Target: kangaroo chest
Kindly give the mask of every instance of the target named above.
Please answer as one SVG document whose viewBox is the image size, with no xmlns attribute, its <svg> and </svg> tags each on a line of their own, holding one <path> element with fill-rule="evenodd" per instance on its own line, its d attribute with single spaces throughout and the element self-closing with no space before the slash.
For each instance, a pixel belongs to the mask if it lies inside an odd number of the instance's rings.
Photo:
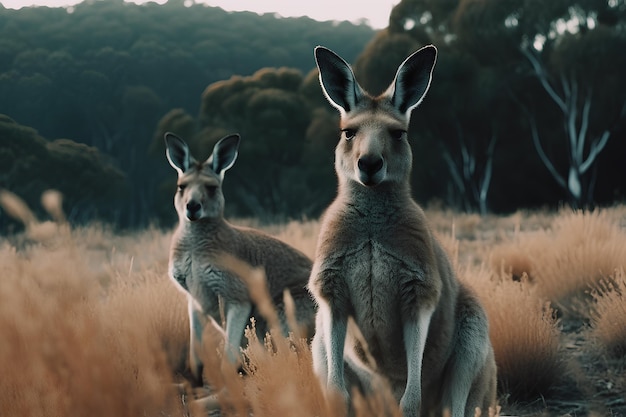
<svg viewBox="0 0 626 417">
<path fill-rule="evenodd" d="M 345 253 L 341 262 L 341 268 L 344 283 L 350 293 L 354 309 L 356 313 L 372 315 L 374 320 L 385 312 L 394 310 L 402 296 L 401 287 L 412 281 L 416 281 L 421 274 L 420 267 L 416 264 L 412 264 L 410 260 L 404 259 L 401 254 L 397 253 L 391 248 L 373 239 L 366 239 Z"/>
<path fill-rule="evenodd" d="M 173 272 L 177 280 L 200 304 L 205 312 L 214 316 L 219 316 L 219 301 L 220 297 L 225 302 L 249 299 L 246 286 L 239 277 L 225 271 L 216 264 L 213 253 L 204 246 L 185 245 L 186 241 L 181 244 L 173 255 Z"/>
<path fill-rule="evenodd" d="M 402 364 L 395 361 L 403 362 L 405 356 L 403 352 L 403 333 L 401 316 L 403 303 L 407 302 L 404 292 L 408 287 L 420 285 L 420 279 L 423 275 L 419 266 L 395 251 L 394 248 L 373 239 L 368 239 L 361 242 L 342 257 L 341 270 L 344 288 L 348 291 L 353 317 L 369 346 L 370 351 L 379 362 L 379 366 L 403 368 Z"/>
<path fill-rule="evenodd" d="M 342 208 L 329 214 L 322 230 L 317 256 L 318 282 L 312 283 L 329 302 L 332 308 L 343 310 L 343 314 L 351 315 L 359 328 L 378 367 L 391 377 L 402 379 L 406 372 L 406 354 L 404 350 L 404 333 L 402 316 L 409 310 L 418 311 L 420 307 L 416 297 L 428 283 L 427 264 L 424 258 L 427 236 L 402 220 L 409 216 L 397 214 L 398 210 L 376 216 Z"/>
</svg>

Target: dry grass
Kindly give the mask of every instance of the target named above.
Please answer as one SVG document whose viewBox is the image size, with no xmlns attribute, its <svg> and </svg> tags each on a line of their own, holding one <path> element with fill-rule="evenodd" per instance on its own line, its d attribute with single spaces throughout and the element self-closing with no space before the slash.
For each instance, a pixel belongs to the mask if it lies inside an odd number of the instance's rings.
<svg viewBox="0 0 626 417">
<path fill-rule="evenodd" d="M 605 280 L 601 282 L 598 288 L 592 291 L 592 296 L 595 302 L 595 306 L 593 306 L 592 323 L 592 336 L 598 340 L 602 346 L 604 346 L 611 355 L 618 357 L 622 357 L 626 356 L 626 276 L 625 269 L 622 267 L 613 274 L 609 280 Z"/>
<path fill-rule="evenodd" d="M 98 226 L 73 230 L 63 223 L 40 223 L 27 213 L 21 213 L 29 221 L 25 235 L 3 242 L 0 247 L 0 262 L 2 273 L 0 284 L 0 368 L 4 371 L 0 383 L 0 402 L 3 415 L 59 416 L 76 415 L 129 416 L 179 413 L 178 397 L 172 387 L 173 371 L 181 362 L 180 342 L 186 343 L 185 303 L 181 303 L 181 294 L 172 286 L 166 276 L 142 267 L 139 273 L 134 268 L 132 251 L 140 251 L 143 247 L 132 242 L 138 239 L 149 247 L 152 231 L 139 238 L 123 239 Z M 125 252 L 117 252 L 116 244 L 121 242 Z"/>
<path fill-rule="evenodd" d="M 188 329 L 185 298 L 166 277 L 170 233 L 152 229 L 128 235 L 115 234 L 103 224 L 71 229 L 55 208 L 55 194 L 45 197 L 54 222 L 39 222 L 7 193 L 2 193 L 3 204 L 8 199 L 16 215 L 28 222 L 25 233 L 0 239 L 0 370 L 0 409 L 7 415 L 55 416 L 76 415 L 146 415 L 199 416 L 208 413 L 199 402 L 189 402 L 195 393 L 186 386 L 181 393 L 172 388 L 186 368 Z M 626 206 L 618 206 L 592 212 L 516 213 L 510 216 L 469 216 L 457 213 L 427 210 L 430 221 L 454 262 L 462 281 L 474 288 L 486 308 L 490 321 L 490 332 L 499 371 L 499 391 L 504 414 L 514 412 L 521 415 L 584 413 L 599 410 L 625 414 L 626 406 L 619 397 L 626 383 L 620 370 L 625 371 L 626 287 Z M 234 416 L 343 416 L 346 410 L 341 400 L 322 389 L 312 371 L 309 347 L 295 333 L 289 340 L 276 335 L 262 342 L 249 332 L 250 345 L 245 352 L 244 374 L 222 360 L 222 334 L 207 328 L 205 336 L 205 377 L 216 394 L 210 404 L 221 407 L 223 415 Z M 263 228 L 310 256 L 314 254 L 319 225 L 317 220 Z M 399 416 L 399 410 L 387 391 L 368 398 L 356 397 L 353 407 L 356 416 Z M 577 326 L 566 325 L 556 316 L 579 320 Z"/>
<path fill-rule="evenodd" d="M 53 251 L 44 251 L 38 248 L 19 253 L 6 245 L 0 250 L 3 278 L 0 282 L 0 332 L 3 341 L 0 345 L 0 367 L 4 371 L 0 382 L 0 404 L 5 415 L 64 416 L 70 415 L 117 416 L 156 415 L 163 410 L 174 412 L 177 403 L 173 390 L 162 382 L 173 379 L 164 349 L 146 324 L 152 319 L 144 308 L 156 307 L 162 304 L 160 300 L 143 297 L 133 299 L 115 296 L 111 293 L 104 298 L 104 290 L 81 251 L 71 246 L 64 246 Z"/>
<path fill-rule="evenodd" d="M 525 274 L 516 282 L 511 275 L 490 269 L 488 265 L 459 264 L 459 250 L 462 242 L 451 235 L 440 235 L 439 239 L 450 256 L 460 280 L 474 290 L 485 308 L 490 323 L 490 336 L 498 368 L 498 387 L 503 401 L 510 402 L 528 401 L 538 397 L 560 381 L 566 365 L 561 356 L 559 334 L 559 323 L 549 302 L 537 294 L 536 288 L 529 283 Z"/>
<path fill-rule="evenodd" d="M 626 216 L 626 212 L 622 207 L 591 212 L 561 212 L 548 228 L 528 233 L 517 233 L 512 240 L 493 248 L 491 262 L 494 269 L 500 268 L 516 277 L 526 273 L 541 295 L 558 306 L 559 312 L 568 316 L 588 318 L 590 311 L 587 307 L 589 290 L 597 287 L 601 281 L 611 276 L 616 269 L 623 268 L 626 263 L 626 234 L 622 224 Z"/>
<path fill-rule="evenodd" d="M 496 281 L 484 269 L 468 273 L 463 279 L 470 282 L 477 292 L 487 311 L 490 325 L 490 335 L 498 367 L 498 379 L 499 391 L 511 401 L 530 401 L 545 393 L 562 379 L 565 368 L 560 349 L 560 340 L 559 323 L 549 302 L 538 296 L 535 289 L 525 280 L 518 282 L 507 279 Z"/>
<path fill-rule="evenodd" d="M 285 224 L 263 225 L 253 219 L 236 219 L 235 221 L 238 225 L 243 226 L 259 228 L 301 251 L 308 256 L 314 258 L 316 244 L 320 226 L 319 222 L 314 220 L 300 221 L 291 221 Z"/>
</svg>

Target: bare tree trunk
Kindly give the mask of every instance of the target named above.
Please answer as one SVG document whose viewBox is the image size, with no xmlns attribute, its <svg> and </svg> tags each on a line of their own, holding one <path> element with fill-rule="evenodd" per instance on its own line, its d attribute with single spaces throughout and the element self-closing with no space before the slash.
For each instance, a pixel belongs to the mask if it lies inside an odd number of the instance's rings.
<svg viewBox="0 0 626 417">
<path fill-rule="evenodd" d="M 486 159 L 482 175 L 477 174 L 477 162 L 475 147 L 468 146 L 466 137 L 460 125 L 457 124 L 457 136 L 460 148 L 461 160 L 457 162 L 448 148 L 442 144 L 443 152 L 443 156 L 446 163 L 454 185 L 458 192 L 461 199 L 464 211 L 469 212 L 478 210 L 481 215 L 487 214 L 488 210 L 487 200 L 488 192 L 491 182 L 493 170 L 493 160 L 495 147 L 497 140 L 497 136 L 492 127 L 492 135 L 486 153 Z"/>
<path fill-rule="evenodd" d="M 485 168 L 483 174 L 482 180 L 480 182 L 479 204 L 480 214 L 484 216 L 488 213 L 487 201 L 487 197 L 491 181 L 493 170 L 493 162 L 497 137 L 496 133 L 492 131 L 492 136 L 489 143 L 487 151 L 487 159 L 485 163 Z"/>
<path fill-rule="evenodd" d="M 567 139 L 567 148 L 569 164 L 567 180 L 559 173 L 550 159 L 545 153 L 542 145 L 534 116 L 528 111 L 531 133 L 534 145 L 540 158 L 558 185 L 567 191 L 572 205 L 577 208 L 586 206 L 593 201 L 592 191 L 595 180 L 585 182 L 584 177 L 595 164 L 598 156 L 605 147 L 611 135 L 611 129 L 606 129 L 598 136 L 591 136 L 589 132 L 589 124 L 593 93 L 591 88 L 580 94 L 578 83 L 573 76 L 569 78 L 562 74 L 559 78 L 561 86 L 561 94 L 557 91 L 543 64 L 529 46 L 521 47 L 522 53 L 528 60 L 532 66 L 535 74 L 545 91 L 563 114 L 564 132 Z"/>
</svg>

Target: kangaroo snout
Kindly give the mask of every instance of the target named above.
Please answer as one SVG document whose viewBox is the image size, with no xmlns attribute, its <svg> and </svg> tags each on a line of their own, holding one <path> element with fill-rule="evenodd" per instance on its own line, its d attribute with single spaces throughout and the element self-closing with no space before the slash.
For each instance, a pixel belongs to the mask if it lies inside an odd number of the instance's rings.
<svg viewBox="0 0 626 417">
<path fill-rule="evenodd" d="M 192 221 L 198 220 L 200 218 L 200 214 L 202 207 L 202 205 L 198 202 L 194 200 L 192 200 L 186 203 L 186 215 L 189 220 Z"/>
<path fill-rule="evenodd" d="M 359 178 L 364 185 L 371 186 L 378 184 L 382 181 L 384 174 L 383 169 L 384 165 L 384 161 L 382 157 L 378 155 L 367 154 L 359 157 L 357 164 L 359 171 Z"/>
</svg>

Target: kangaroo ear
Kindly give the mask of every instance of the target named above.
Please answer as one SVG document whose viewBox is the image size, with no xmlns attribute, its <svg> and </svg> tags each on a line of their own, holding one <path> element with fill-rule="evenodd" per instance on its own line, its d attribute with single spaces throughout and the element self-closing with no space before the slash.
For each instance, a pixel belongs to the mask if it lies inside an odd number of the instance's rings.
<svg viewBox="0 0 626 417">
<path fill-rule="evenodd" d="M 339 110 L 342 115 L 354 109 L 365 93 L 356 80 L 353 72 L 348 63 L 331 50 L 321 46 L 317 46 L 314 50 L 315 57 L 319 73 L 319 78 L 322 89 L 325 96 L 332 105 Z"/>
<path fill-rule="evenodd" d="M 411 111 L 420 104 L 429 88 L 432 78 L 432 73 L 436 62 L 437 50 L 433 45 L 428 45 L 411 54 L 399 67 L 394 80 L 385 93 L 390 98 L 391 104 L 408 117 Z"/>
<path fill-rule="evenodd" d="M 164 136 L 166 147 L 166 156 L 171 166 L 177 171 L 179 176 L 184 174 L 190 167 L 193 159 L 190 154 L 188 146 L 183 140 L 171 132 L 167 132 Z"/>
<path fill-rule="evenodd" d="M 222 138 L 215 145 L 212 154 L 206 162 L 210 165 L 215 173 L 219 175 L 223 180 L 225 171 L 232 167 L 238 155 L 238 149 L 240 142 L 240 136 L 237 134 L 233 134 Z"/>
</svg>

